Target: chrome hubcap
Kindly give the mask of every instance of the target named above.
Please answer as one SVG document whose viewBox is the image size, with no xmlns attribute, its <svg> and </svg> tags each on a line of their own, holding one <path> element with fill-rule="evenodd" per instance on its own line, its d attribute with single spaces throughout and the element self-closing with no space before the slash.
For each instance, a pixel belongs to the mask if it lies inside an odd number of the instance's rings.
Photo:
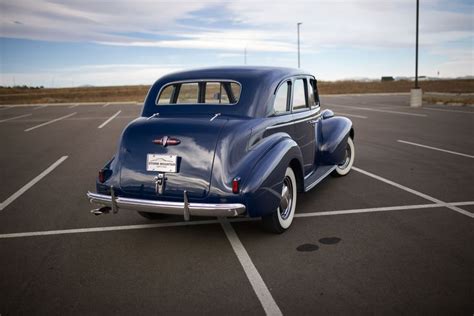
<svg viewBox="0 0 474 316">
<path fill-rule="evenodd" d="M 291 180 L 287 175 L 284 180 L 281 199 L 280 204 L 279 211 L 282 219 L 286 220 L 289 216 L 291 213 L 292 206 L 293 202 L 293 185 Z"/>
</svg>

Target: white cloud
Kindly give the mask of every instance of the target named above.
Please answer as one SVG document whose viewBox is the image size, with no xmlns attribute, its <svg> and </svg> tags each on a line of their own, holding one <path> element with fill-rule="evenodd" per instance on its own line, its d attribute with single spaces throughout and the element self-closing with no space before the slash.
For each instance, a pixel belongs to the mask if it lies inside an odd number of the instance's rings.
<svg viewBox="0 0 474 316">
<path fill-rule="evenodd" d="M 238 1 L 208 0 L 204 1 L 153 1 L 149 0 L 135 1 L 118 0 L 114 1 L 90 1 L 72 0 L 64 3 L 41 0 L 11 0 L 1 2 L 0 36 L 9 37 L 62 41 L 86 41 L 120 45 L 201 49 L 233 50 L 248 43 L 257 51 L 270 51 L 285 52 L 294 48 L 296 22 L 303 22 L 302 39 L 308 49 L 315 49 L 323 47 L 396 47 L 413 45 L 415 14 L 415 1 L 408 0 L 390 1 L 375 0 L 319 1 L 291 1 L 275 0 L 271 2 L 242 0 Z M 468 12 L 454 12 L 440 11 L 440 5 L 451 6 L 448 1 L 423 1 L 421 6 L 420 25 L 422 34 L 420 38 L 422 45 L 436 45 L 440 42 L 457 40 L 473 35 L 473 16 Z M 151 35 L 173 35 L 178 38 L 162 40 L 135 38 L 132 33 L 143 33 Z M 219 20 L 224 27 L 215 26 L 211 29 L 205 28 L 208 23 L 219 25 Z M 206 16 L 195 14 L 199 10 L 207 12 Z M 226 23 L 234 23 L 233 28 L 225 28 Z M 183 22 L 186 18 L 195 22 L 190 24 Z M 215 11 L 215 17 L 207 16 Z M 242 26 L 236 30 L 236 25 Z"/>
<path fill-rule="evenodd" d="M 296 0 L 292 1 L 284 0 L 263 1 L 257 0 L 202 0 L 198 1 L 120 0 L 110 1 L 72 0 L 63 2 L 56 0 L 2 0 L 0 4 L 0 36 L 16 38 L 55 41 L 89 42 L 109 45 L 168 48 L 214 51 L 219 64 L 226 58 L 237 57 L 248 46 L 250 64 L 256 51 L 268 53 L 258 62 L 272 64 L 279 60 L 284 65 L 294 65 L 289 58 L 296 49 L 296 22 L 303 22 L 301 36 L 303 58 L 330 49 L 347 50 L 351 49 L 386 53 L 393 49 L 413 49 L 415 26 L 415 0 L 409 0 Z M 420 65 L 431 71 L 439 67 L 446 75 L 473 74 L 473 5 L 466 4 L 462 5 L 448 0 L 423 0 L 420 9 L 420 39 L 421 51 L 441 58 L 440 66 Z M 93 69 L 89 77 L 80 72 L 74 73 L 76 83 L 87 84 L 114 83 L 127 77 L 127 83 L 149 83 L 155 80 L 158 74 L 179 67 L 148 65 L 142 71 L 139 67 L 122 65 L 116 69 Z M 328 78 L 343 75 L 379 76 L 380 72 L 408 74 L 413 67 L 413 63 L 387 65 L 386 58 L 378 60 L 375 55 L 370 65 L 357 65 L 358 61 L 341 60 L 340 65 L 327 65 L 322 62 L 303 60 Z M 468 44 L 462 49 L 446 49 L 451 43 L 460 41 Z M 40 74 L 31 74 L 31 81 L 40 82 Z M 2 82 L 11 81 L 10 74 L 2 74 Z M 71 72 L 61 75 L 67 84 Z"/>
</svg>

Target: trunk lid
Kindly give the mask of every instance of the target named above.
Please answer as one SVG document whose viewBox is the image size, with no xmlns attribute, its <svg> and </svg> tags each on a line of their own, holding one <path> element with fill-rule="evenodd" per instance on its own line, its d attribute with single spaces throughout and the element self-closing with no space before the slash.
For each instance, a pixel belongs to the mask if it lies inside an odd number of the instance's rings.
<svg viewBox="0 0 474 316">
<path fill-rule="evenodd" d="M 123 191 L 142 198 L 172 200 L 182 200 L 184 189 L 190 198 L 203 198 L 208 194 L 212 172 L 215 150 L 221 129 L 227 121 L 223 119 L 216 119 L 210 122 L 210 115 L 194 117 L 163 117 L 147 119 L 139 118 L 128 126 L 123 134 L 119 152 L 120 166 L 120 186 Z M 164 155 L 177 155 L 177 173 L 165 173 L 166 180 L 161 195 L 157 190 L 155 177 L 160 173 L 156 171 L 147 171 L 147 154 Z M 179 144 L 162 146 L 158 140 L 163 140 L 167 137 L 179 141 Z"/>
</svg>

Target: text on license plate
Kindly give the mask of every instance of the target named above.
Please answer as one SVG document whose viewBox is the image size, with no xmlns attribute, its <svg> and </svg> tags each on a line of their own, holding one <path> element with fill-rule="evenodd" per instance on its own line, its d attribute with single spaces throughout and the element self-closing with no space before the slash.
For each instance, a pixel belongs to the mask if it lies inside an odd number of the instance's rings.
<svg viewBox="0 0 474 316">
<path fill-rule="evenodd" d="M 177 172 L 177 156 L 175 155 L 150 154 L 147 154 L 147 160 L 146 164 L 147 171 L 168 172 L 174 173 Z"/>
</svg>

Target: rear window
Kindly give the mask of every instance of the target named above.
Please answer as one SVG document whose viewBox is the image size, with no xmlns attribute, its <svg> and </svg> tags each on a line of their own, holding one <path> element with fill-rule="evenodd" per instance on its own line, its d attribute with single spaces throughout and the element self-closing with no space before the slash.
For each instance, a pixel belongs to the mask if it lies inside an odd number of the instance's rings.
<svg viewBox="0 0 474 316">
<path fill-rule="evenodd" d="M 192 104 L 231 105 L 238 103 L 241 92 L 241 86 L 239 83 L 231 81 L 197 81 L 195 82 L 182 82 L 172 83 L 162 88 L 157 99 L 157 105 Z"/>
</svg>

